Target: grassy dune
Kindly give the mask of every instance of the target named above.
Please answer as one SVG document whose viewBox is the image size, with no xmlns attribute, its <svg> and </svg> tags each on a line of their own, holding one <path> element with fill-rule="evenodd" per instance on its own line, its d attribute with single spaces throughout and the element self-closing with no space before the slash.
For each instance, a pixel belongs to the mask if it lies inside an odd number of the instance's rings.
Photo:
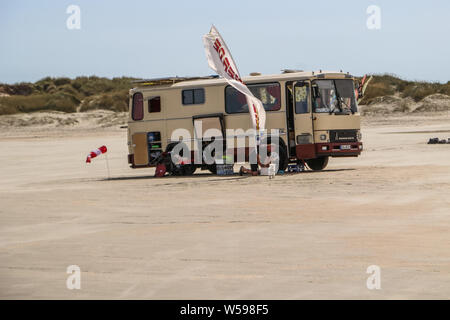
<svg viewBox="0 0 450 320">
<path fill-rule="evenodd" d="M 21 83 L 10 85 L 4 84 L 0 84 L 0 115 L 20 113 L 26 113 L 38 111 L 60 111 L 69 113 L 73 112 L 99 109 L 103 109 L 115 111 L 126 111 L 128 108 L 128 90 L 133 86 L 131 81 L 135 79 L 126 77 L 109 79 L 92 76 L 90 77 L 78 77 L 74 79 L 64 78 L 52 78 L 48 77 L 33 83 Z"/>
<path fill-rule="evenodd" d="M 435 94 L 442 94 L 450 96 L 450 81 L 445 84 L 434 82 L 407 81 L 393 75 L 385 74 L 381 75 L 374 75 L 373 79 L 370 83 L 360 104 L 367 105 L 377 100 L 377 98 L 388 96 L 397 96 L 403 98 L 411 98 L 416 102 L 421 101 L 428 96 Z"/>
</svg>

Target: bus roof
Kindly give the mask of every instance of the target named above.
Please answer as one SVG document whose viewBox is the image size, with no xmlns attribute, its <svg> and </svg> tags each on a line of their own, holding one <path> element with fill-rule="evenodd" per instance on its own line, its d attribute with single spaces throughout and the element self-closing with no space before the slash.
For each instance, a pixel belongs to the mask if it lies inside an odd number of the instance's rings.
<svg viewBox="0 0 450 320">
<path fill-rule="evenodd" d="M 197 86 L 211 86 L 215 85 L 226 84 L 226 80 L 216 75 L 211 76 L 197 77 L 172 77 L 152 79 L 134 81 L 133 83 L 137 84 L 137 88 L 145 88 L 162 87 L 169 88 L 167 87 L 177 88 Z M 306 71 L 287 72 L 280 74 L 262 75 L 258 75 L 243 77 L 243 81 L 246 83 L 259 82 L 266 82 L 282 80 L 295 80 L 311 78 L 319 78 L 327 76 L 333 76 L 353 78 L 350 74 L 336 71 L 321 71 Z"/>
</svg>

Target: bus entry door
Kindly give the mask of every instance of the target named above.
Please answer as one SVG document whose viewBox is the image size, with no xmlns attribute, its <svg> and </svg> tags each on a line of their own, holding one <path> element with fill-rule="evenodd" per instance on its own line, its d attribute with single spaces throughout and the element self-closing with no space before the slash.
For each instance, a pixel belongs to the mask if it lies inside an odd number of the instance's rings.
<svg viewBox="0 0 450 320">
<path fill-rule="evenodd" d="M 316 157 L 315 151 L 314 140 L 313 115 L 312 112 L 311 98 L 310 81 L 298 81 L 294 82 L 293 91 L 293 109 L 295 140 L 295 154 L 298 159 L 311 159 Z"/>
</svg>

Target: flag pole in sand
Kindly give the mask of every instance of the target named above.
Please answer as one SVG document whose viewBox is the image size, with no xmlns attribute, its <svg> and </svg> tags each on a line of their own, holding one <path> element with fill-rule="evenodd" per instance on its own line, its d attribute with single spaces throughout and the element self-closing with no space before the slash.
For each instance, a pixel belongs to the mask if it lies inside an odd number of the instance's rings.
<svg viewBox="0 0 450 320">
<path fill-rule="evenodd" d="M 105 154 L 106 166 L 107 168 L 108 180 L 112 179 L 110 177 L 110 171 L 108 157 L 106 152 Z"/>
</svg>

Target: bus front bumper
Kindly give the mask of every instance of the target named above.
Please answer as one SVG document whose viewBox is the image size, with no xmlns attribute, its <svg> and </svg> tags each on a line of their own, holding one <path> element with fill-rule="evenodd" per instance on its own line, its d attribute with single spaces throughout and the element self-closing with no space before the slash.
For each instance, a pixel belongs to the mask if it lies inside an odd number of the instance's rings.
<svg viewBox="0 0 450 320">
<path fill-rule="evenodd" d="M 340 142 L 336 143 L 315 143 L 316 155 L 319 156 L 343 157 L 349 157 L 361 155 L 360 154 L 363 149 L 363 145 L 362 142 L 348 142 L 346 143 Z"/>
</svg>

